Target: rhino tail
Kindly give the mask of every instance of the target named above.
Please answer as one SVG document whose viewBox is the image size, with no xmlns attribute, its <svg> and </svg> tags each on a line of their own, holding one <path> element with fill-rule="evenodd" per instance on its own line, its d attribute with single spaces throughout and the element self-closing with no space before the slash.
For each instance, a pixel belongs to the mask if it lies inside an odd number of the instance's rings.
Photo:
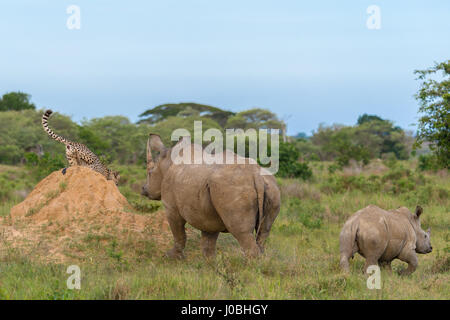
<svg viewBox="0 0 450 320">
<path fill-rule="evenodd" d="M 258 211 L 258 216 L 257 223 L 258 225 L 256 229 L 256 237 L 258 238 L 265 217 L 264 214 L 264 206 L 265 188 L 265 184 L 264 180 L 260 174 L 259 173 L 255 173 L 254 178 L 254 182 L 257 195 Z"/>
<path fill-rule="evenodd" d="M 340 264 L 341 268 L 345 271 L 349 271 L 349 265 L 348 260 L 353 257 L 354 253 L 358 252 L 358 248 L 356 240 L 359 229 L 359 223 L 356 221 L 348 221 L 344 226 L 340 234 Z"/>
</svg>

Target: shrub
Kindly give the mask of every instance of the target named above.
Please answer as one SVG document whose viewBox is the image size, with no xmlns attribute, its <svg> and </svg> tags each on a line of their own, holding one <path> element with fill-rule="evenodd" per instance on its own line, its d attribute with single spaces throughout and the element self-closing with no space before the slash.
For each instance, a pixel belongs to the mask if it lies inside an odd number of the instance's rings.
<svg viewBox="0 0 450 320">
<path fill-rule="evenodd" d="M 395 168 L 398 164 L 397 158 L 393 152 L 388 152 L 390 153 L 385 154 L 383 158 L 384 159 L 383 163 L 389 168 L 391 169 Z"/>
<path fill-rule="evenodd" d="M 33 183 L 29 178 L 29 172 L 22 170 L 10 169 L 12 170 L 8 170 L 0 172 L 0 199 L 2 202 L 11 201 L 16 201 L 21 200 L 25 197 L 28 192 L 32 187 Z"/>
<path fill-rule="evenodd" d="M 326 182 L 321 185 L 321 191 L 322 191 L 328 194 L 345 192 L 347 191 L 358 190 L 369 193 L 372 192 L 376 192 L 380 190 L 381 182 L 379 177 L 375 175 L 372 175 L 368 177 L 362 175 L 354 176 L 350 176 L 338 175 L 336 174 L 329 177 Z"/>
<path fill-rule="evenodd" d="M 162 207 L 161 201 L 157 201 L 145 199 L 141 198 L 143 199 L 134 199 L 130 201 L 130 204 L 137 210 L 141 212 L 149 213 L 154 212 L 158 210 Z"/>
<path fill-rule="evenodd" d="M 323 221 L 323 215 L 324 209 L 318 202 L 314 201 L 307 201 L 309 200 L 302 201 L 297 198 L 290 198 L 287 202 L 284 210 L 287 210 L 286 214 L 292 220 L 301 222 L 304 226 L 310 229 L 321 228 Z"/>
<path fill-rule="evenodd" d="M 35 178 L 39 180 L 45 177 L 54 171 L 62 169 L 66 166 L 66 162 L 64 156 L 57 154 L 52 154 L 46 153 L 41 157 L 34 153 L 26 153 L 25 156 L 26 162 L 26 166 L 31 170 L 32 174 Z"/>
<path fill-rule="evenodd" d="M 405 195 L 405 200 L 412 206 L 417 204 L 421 204 L 426 205 L 432 203 L 432 202 L 443 203 L 447 200 L 450 194 L 449 190 L 439 186 L 429 184 L 427 185 L 419 186 L 419 187 Z"/>
<path fill-rule="evenodd" d="M 288 236 L 293 236 L 301 234 L 303 231 L 301 225 L 293 223 L 289 223 L 289 224 L 276 225 L 274 229 L 277 233 Z"/>
<path fill-rule="evenodd" d="M 366 193 L 385 192 L 395 194 L 406 193 L 426 184 L 425 177 L 421 174 L 414 173 L 409 169 L 401 167 L 396 167 L 390 170 L 384 176 L 372 175 L 368 177 L 364 175 L 353 175 L 349 176 L 337 174 L 330 175 L 327 180 L 321 184 L 321 191 L 328 194 L 339 193 L 356 190 Z"/>
<path fill-rule="evenodd" d="M 440 167 L 437 159 L 435 155 L 431 154 L 423 154 L 419 156 L 418 161 L 418 170 L 423 171 L 431 170 L 433 171 L 437 171 Z"/>
<path fill-rule="evenodd" d="M 334 174 L 336 171 L 341 169 L 341 168 L 338 164 L 334 163 L 332 164 L 328 167 L 328 171 L 330 174 Z"/>
<path fill-rule="evenodd" d="M 22 156 L 22 152 L 20 148 L 18 146 L 14 145 L 0 145 L 0 163 L 10 164 L 14 164 L 19 162 Z"/>
<path fill-rule="evenodd" d="M 307 163 L 298 161 L 299 157 L 299 153 L 293 144 L 289 143 L 280 143 L 279 156 L 279 169 L 277 175 L 281 177 L 296 178 L 300 178 L 304 180 L 310 179 L 312 175 L 312 171 L 309 167 Z"/>
<path fill-rule="evenodd" d="M 310 184 L 301 183 L 295 180 L 288 181 L 280 185 L 280 189 L 282 198 L 288 198 L 293 197 L 301 199 L 312 199 L 320 202 L 321 195 L 319 191 Z"/>
</svg>

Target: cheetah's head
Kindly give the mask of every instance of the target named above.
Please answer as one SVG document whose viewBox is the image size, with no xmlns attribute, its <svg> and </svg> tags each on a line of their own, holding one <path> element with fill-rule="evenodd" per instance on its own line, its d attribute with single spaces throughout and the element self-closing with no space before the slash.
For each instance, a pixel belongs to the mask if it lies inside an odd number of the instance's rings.
<svg viewBox="0 0 450 320">
<path fill-rule="evenodd" d="M 115 184 L 118 185 L 120 177 L 120 175 L 118 171 L 110 171 L 112 170 L 109 171 L 108 180 L 110 180 L 114 181 Z"/>
</svg>

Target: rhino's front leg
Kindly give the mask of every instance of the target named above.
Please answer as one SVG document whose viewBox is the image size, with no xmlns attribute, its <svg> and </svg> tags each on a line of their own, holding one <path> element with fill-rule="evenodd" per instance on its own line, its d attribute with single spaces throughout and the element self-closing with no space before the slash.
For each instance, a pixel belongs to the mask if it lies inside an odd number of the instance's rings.
<svg viewBox="0 0 450 320">
<path fill-rule="evenodd" d="M 364 273 L 366 274 L 369 267 L 373 265 L 378 266 L 378 257 L 368 256 L 366 259 L 364 267 Z"/>
<path fill-rule="evenodd" d="M 175 210 L 166 209 L 166 216 L 168 220 L 170 228 L 172 232 L 174 239 L 174 244 L 173 248 L 167 251 L 166 255 L 170 258 L 183 259 L 184 257 L 183 251 L 185 247 L 186 241 L 186 237 L 185 226 L 186 222 Z"/>
<path fill-rule="evenodd" d="M 407 269 L 401 271 L 399 275 L 409 275 L 413 273 L 416 269 L 418 265 L 418 260 L 416 252 L 412 250 L 411 250 L 399 256 L 399 259 L 407 263 L 408 263 L 408 265 Z"/>
<path fill-rule="evenodd" d="M 384 269 L 389 273 L 392 273 L 391 261 L 381 261 L 383 262 L 379 262 L 380 267 Z"/>
<path fill-rule="evenodd" d="M 216 245 L 217 239 L 219 235 L 219 232 L 212 233 L 208 232 L 202 231 L 201 245 L 202 247 L 203 253 L 206 258 L 213 257 L 215 256 L 216 250 Z"/>
</svg>

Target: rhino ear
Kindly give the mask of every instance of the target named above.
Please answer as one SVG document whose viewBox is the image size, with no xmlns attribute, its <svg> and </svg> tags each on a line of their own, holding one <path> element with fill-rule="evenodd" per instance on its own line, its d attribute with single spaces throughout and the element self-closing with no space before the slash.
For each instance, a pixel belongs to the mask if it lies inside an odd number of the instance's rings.
<svg viewBox="0 0 450 320">
<path fill-rule="evenodd" d="M 431 228 L 428 228 L 427 232 L 430 237 L 431 234 Z"/>
<path fill-rule="evenodd" d="M 415 212 L 416 219 L 417 218 L 419 218 L 423 211 L 422 207 L 421 206 L 417 206 Z"/>
<path fill-rule="evenodd" d="M 161 152 L 166 149 L 159 135 L 151 133 L 149 135 L 149 144 L 151 148 L 151 150 L 153 150 L 157 152 Z"/>
</svg>

